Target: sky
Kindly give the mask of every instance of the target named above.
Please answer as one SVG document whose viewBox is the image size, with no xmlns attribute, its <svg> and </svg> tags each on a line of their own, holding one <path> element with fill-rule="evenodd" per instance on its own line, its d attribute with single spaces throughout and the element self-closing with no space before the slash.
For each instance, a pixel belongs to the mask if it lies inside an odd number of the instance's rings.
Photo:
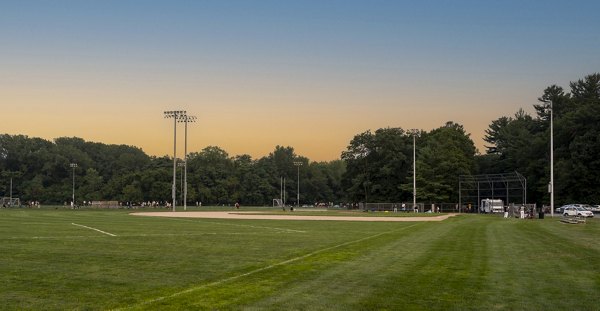
<svg viewBox="0 0 600 311">
<path fill-rule="evenodd" d="M 463 125 L 480 151 L 484 153 L 484 132 L 493 120 L 516 113 L 521 108 L 533 115 L 533 106 L 546 87 L 555 84 L 568 88 L 568 83 L 600 70 L 600 1 L 494 1 L 349 1 L 282 1 L 278 0 L 210 1 L 136 1 L 132 0 L 0 1 L 0 133 L 19 134 L 49 139 L 78 136 L 88 141 L 138 146 L 151 156 L 173 155 L 173 120 L 163 118 L 163 111 L 184 110 L 198 120 L 188 125 L 188 152 L 198 152 L 208 146 L 220 146 L 232 156 L 247 153 L 257 159 L 272 152 L 277 145 L 294 147 L 296 153 L 317 162 L 338 159 L 356 134 L 385 127 L 415 128 L 429 131 L 452 121 Z M 183 125 L 178 125 L 178 157 L 183 157 Z"/>
</svg>

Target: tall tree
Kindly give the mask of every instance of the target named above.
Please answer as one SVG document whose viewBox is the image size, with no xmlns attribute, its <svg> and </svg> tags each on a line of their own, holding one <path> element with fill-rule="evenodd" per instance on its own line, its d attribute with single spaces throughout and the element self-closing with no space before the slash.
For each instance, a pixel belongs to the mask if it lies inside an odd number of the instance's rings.
<svg viewBox="0 0 600 311">
<path fill-rule="evenodd" d="M 417 159 L 417 175 L 419 190 L 419 198 L 424 201 L 433 202 L 458 202 L 458 177 L 462 175 L 473 174 L 475 166 L 474 158 L 476 150 L 473 142 L 465 131 L 463 126 L 453 122 L 447 122 L 445 125 L 430 132 L 424 135 L 419 151 Z"/>
</svg>

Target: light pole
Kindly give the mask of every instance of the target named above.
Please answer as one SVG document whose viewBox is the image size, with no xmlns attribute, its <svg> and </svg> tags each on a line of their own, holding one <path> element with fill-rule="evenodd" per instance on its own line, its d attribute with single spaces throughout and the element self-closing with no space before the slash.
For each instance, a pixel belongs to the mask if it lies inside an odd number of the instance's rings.
<svg viewBox="0 0 600 311">
<path fill-rule="evenodd" d="M 295 161 L 294 164 L 297 168 L 297 205 L 298 209 L 300 207 L 299 202 L 300 191 L 299 188 L 299 167 L 302 166 L 302 162 L 298 161 Z"/>
<path fill-rule="evenodd" d="M 555 216 L 554 215 L 554 183 L 553 160 L 553 103 L 551 99 L 550 104 L 550 186 L 549 184 L 550 197 L 551 217 Z"/>
<path fill-rule="evenodd" d="M 172 195 L 172 210 L 175 211 L 176 201 L 176 165 L 177 161 L 176 152 L 176 137 L 177 139 L 176 130 L 177 120 L 182 118 L 186 115 L 186 111 L 164 111 L 164 118 L 174 118 L 174 144 L 173 167 L 173 172 Z"/>
<path fill-rule="evenodd" d="M 12 208 L 13 203 L 12 196 L 12 190 L 13 182 L 13 178 L 11 175 L 10 180 L 10 200 L 9 204 Z"/>
<path fill-rule="evenodd" d="M 182 171 L 185 165 L 185 162 L 178 162 L 176 166 L 180 168 L 180 193 L 182 194 L 184 193 L 183 186 L 183 175 Z M 182 200 L 184 200 L 183 197 Z"/>
<path fill-rule="evenodd" d="M 187 127 L 188 123 L 192 123 L 196 121 L 196 117 L 195 116 L 183 115 L 179 120 L 179 122 L 181 122 L 185 123 L 185 127 L 184 158 L 184 181 L 183 196 L 183 200 L 184 210 L 187 210 Z"/>
<path fill-rule="evenodd" d="M 411 129 L 410 132 L 412 134 L 413 138 L 413 209 L 416 208 L 416 136 L 418 135 L 419 131 L 416 129 Z"/>
<path fill-rule="evenodd" d="M 285 209 L 286 195 L 286 177 L 284 177 L 283 180 L 283 203 Z"/>
<path fill-rule="evenodd" d="M 78 164 L 74 163 L 70 163 L 70 167 L 72 168 L 72 198 L 71 207 L 74 208 L 75 206 L 75 195 L 74 191 L 75 183 L 75 168 L 79 167 L 78 166 Z"/>
</svg>

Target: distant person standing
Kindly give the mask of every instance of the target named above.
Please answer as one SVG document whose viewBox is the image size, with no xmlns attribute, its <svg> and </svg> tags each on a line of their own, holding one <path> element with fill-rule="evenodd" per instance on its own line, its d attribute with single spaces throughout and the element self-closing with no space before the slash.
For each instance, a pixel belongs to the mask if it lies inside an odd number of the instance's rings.
<svg viewBox="0 0 600 311">
<path fill-rule="evenodd" d="M 238 209 L 240 208 L 240 205 L 237 201 L 235 204 L 235 208 Z"/>
<path fill-rule="evenodd" d="M 525 219 L 525 213 L 524 208 L 522 205 L 520 208 L 520 217 L 521 219 Z"/>
</svg>

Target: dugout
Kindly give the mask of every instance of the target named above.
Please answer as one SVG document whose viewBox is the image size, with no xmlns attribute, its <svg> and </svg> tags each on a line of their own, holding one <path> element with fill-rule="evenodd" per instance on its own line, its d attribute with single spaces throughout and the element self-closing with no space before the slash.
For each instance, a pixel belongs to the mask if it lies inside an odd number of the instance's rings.
<svg viewBox="0 0 600 311">
<path fill-rule="evenodd" d="M 459 175 L 459 208 L 461 212 L 479 212 L 482 199 L 488 199 L 492 200 L 496 199 L 503 200 L 506 207 L 512 204 L 521 205 L 526 205 L 527 201 L 527 179 L 521 174 L 516 171 L 509 173 L 471 175 Z"/>
</svg>

